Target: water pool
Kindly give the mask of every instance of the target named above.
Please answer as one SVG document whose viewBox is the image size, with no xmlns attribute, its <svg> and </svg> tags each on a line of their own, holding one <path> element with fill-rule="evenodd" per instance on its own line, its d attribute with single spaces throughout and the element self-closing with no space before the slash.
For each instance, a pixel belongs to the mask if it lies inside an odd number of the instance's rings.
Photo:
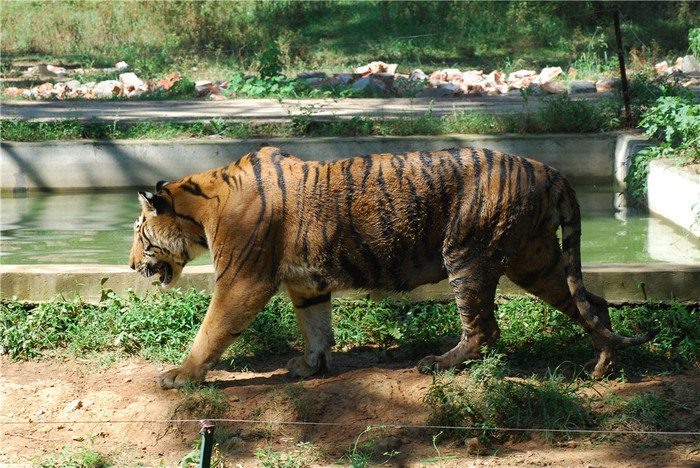
<svg viewBox="0 0 700 468">
<path fill-rule="evenodd" d="M 136 192 L 130 191 L 91 193 L 45 193 L 1 194 L 0 199 L 0 264 L 107 264 L 126 265 L 133 235 L 132 226 L 140 210 Z M 661 218 L 641 211 L 616 208 L 618 197 L 612 187 L 577 187 L 583 217 L 582 260 L 586 263 L 687 262 L 700 262 L 700 240 Z M 203 255 L 192 264 L 210 264 L 210 257 Z"/>
</svg>

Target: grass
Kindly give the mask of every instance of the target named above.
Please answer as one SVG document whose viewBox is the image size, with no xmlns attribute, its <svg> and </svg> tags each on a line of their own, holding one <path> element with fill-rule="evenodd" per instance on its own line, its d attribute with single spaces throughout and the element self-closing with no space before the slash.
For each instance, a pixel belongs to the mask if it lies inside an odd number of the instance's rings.
<svg viewBox="0 0 700 468">
<path fill-rule="evenodd" d="M 508 436 L 508 432 L 489 432 L 489 428 L 533 429 L 563 431 L 588 427 L 593 422 L 589 403 L 580 393 L 581 382 L 576 378 L 568 380 L 556 373 L 550 373 L 544 378 L 536 376 L 518 380 L 504 378 L 508 371 L 503 355 L 490 353 L 483 360 L 473 363 L 468 373 L 458 374 L 447 372 L 436 375 L 424 401 L 431 410 L 429 423 L 436 425 L 471 427 L 475 430 L 462 430 L 452 433 L 462 438 L 477 435 L 498 439 Z M 564 433 L 545 432 L 546 437 L 561 437 Z"/>
<path fill-rule="evenodd" d="M 144 121 L 132 123 L 115 121 L 111 122 L 94 119 L 90 121 L 71 119 L 48 122 L 28 122 L 15 119 L 0 121 L 0 132 L 3 141 L 39 141 L 92 139 L 96 140 L 135 139 L 143 138 L 169 140 L 180 138 L 200 138 L 214 135 L 227 138 L 315 137 L 439 135 L 456 133 L 469 134 L 528 133 L 564 133 L 599 132 L 621 128 L 617 107 L 606 101 L 595 103 L 561 97 L 547 98 L 539 109 L 522 113 L 500 115 L 456 112 L 442 117 L 433 116 L 430 111 L 421 116 L 399 117 L 394 119 L 366 117 L 324 120 L 314 119 L 313 110 L 292 117 L 288 123 L 263 123 L 217 119 L 192 123 Z"/>
<path fill-rule="evenodd" d="M 77 357 L 106 353 L 117 358 L 134 355 L 158 362 L 178 363 L 192 342 L 211 297 L 195 290 L 176 291 L 121 297 L 107 290 L 100 306 L 58 298 L 49 302 L 30 304 L 6 300 L 0 301 L 0 352 L 16 359 L 34 359 L 62 354 Z M 432 352 L 439 341 L 458 338 L 461 332 L 455 303 L 428 302 L 414 303 L 389 298 L 379 302 L 367 300 L 335 300 L 334 305 L 334 328 L 338 349 L 350 350 L 354 347 L 373 346 L 414 360 Z M 590 346 L 580 328 L 561 313 L 532 298 L 513 298 L 500 304 L 496 313 L 502 330 L 500 340 L 492 346 L 496 352 L 506 355 L 508 364 L 515 367 L 547 367 L 549 363 L 571 362 L 581 366 L 591 355 Z M 697 366 L 700 361 L 700 330 L 697 326 L 700 309 L 696 306 L 677 304 L 650 304 L 611 308 L 612 327 L 621 334 L 636 335 L 655 327 L 662 328 L 650 346 L 622 349 L 620 361 L 629 373 L 644 373 L 648 368 L 658 372 L 677 372 Z M 233 368 L 244 368 L 254 365 L 255 360 L 287 353 L 303 345 L 291 303 L 279 296 L 272 299 L 225 356 Z"/>
<path fill-rule="evenodd" d="M 107 468 L 115 465 L 114 457 L 107 455 L 88 447 L 73 448 L 69 446 L 62 448 L 60 454 L 54 457 L 46 456 L 38 457 L 32 460 L 34 465 L 40 468 L 52 468 L 56 467 L 67 468 Z"/>
<path fill-rule="evenodd" d="M 7 71 L 28 56 L 50 61 L 77 62 L 85 68 L 110 66 L 123 59 L 146 78 L 161 77 L 175 69 L 188 74 L 191 80 L 221 78 L 230 70 L 268 74 L 280 71 L 290 74 L 300 70 L 319 69 L 344 72 L 376 59 L 399 63 L 409 71 L 417 66 L 426 69 L 452 67 L 514 70 L 520 67 L 568 66 L 582 59 L 597 71 L 615 49 L 611 12 L 607 5 L 588 2 L 505 2 L 483 3 L 459 2 L 399 2 L 367 1 L 359 9 L 353 1 L 334 2 L 135 2 L 113 5 L 97 1 L 82 2 L 79 9 L 69 2 L 6 2 L 1 20 L 3 71 Z M 700 22 L 700 10 L 691 2 L 647 2 L 644 9 L 622 2 L 620 8 L 624 19 L 622 27 L 624 44 L 645 59 L 655 58 L 665 50 L 674 58 L 688 50 L 688 32 Z"/>
</svg>

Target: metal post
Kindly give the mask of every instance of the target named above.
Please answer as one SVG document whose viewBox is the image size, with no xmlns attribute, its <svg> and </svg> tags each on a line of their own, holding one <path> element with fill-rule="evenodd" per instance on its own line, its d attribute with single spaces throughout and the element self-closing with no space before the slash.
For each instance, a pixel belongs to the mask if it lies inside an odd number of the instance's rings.
<svg viewBox="0 0 700 468">
<path fill-rule="evenodd" d="M 200 468 L 210 468 L 213 445 L 213 435 L 215 426 L 210 420 L 200 420 L 200 432 L 202 435 L 202 439 L 200 457 Z"/>
<path fill-rule="evenodd" d="M 623 98 L 625 109 L 625 116 L 628 124 L 630 124 L 632 119 L 631 113 L 630 96 L 626 74 L 626 70 L 620 25 L 619 15 L 620 16 L 618 5 L 614 5 L 613 12 L 615 32 L 617 44 L 617 51 L 619 63 L 621 79 Z"/>
</svg>

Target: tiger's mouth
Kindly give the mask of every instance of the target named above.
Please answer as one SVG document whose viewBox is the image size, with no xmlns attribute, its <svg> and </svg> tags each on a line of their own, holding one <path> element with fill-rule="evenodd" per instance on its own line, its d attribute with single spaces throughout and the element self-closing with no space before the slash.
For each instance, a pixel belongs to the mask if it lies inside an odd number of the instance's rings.
<svg viewBox="0 0 700 468">
<path fill-rule="evenodd" d="M 146 277 L 151 277 L 157 273 L 159 276 L 159 280 L 162 287 L 165 288 L 172 282 L 173 276 L 173 270 L 172 266 L 168 263 L 164 261 L 160 261 L 153 265 L 146 265 L 141 271 L 142 275 Z"/>
</svg>

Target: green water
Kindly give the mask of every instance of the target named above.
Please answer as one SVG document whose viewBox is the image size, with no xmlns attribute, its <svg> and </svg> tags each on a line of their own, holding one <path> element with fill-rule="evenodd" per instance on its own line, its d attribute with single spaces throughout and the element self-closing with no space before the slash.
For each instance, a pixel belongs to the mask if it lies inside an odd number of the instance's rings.
<svg viewBox="0 0 700 468">
<path fill-rule="evenodd" d="M 126 265 L 133 235 L 132 228 L 140 209 L 135 191 L 124 192 L 53 194 L 41 193 L 19 194 L 3 194 L 0 198 L 0 264 L 115 264 Z M 660 218 L 640 212 L 626 212 L 615 209 L 616 196 L 611 188 L 579 187 L 578 191 L 583 217 L 582 260 L 587 263 L 676 262 L 700 262 L 700 241 Z M 205 254 L 193 263 L 206 265 L 211 260 Z"/>
</svg>

